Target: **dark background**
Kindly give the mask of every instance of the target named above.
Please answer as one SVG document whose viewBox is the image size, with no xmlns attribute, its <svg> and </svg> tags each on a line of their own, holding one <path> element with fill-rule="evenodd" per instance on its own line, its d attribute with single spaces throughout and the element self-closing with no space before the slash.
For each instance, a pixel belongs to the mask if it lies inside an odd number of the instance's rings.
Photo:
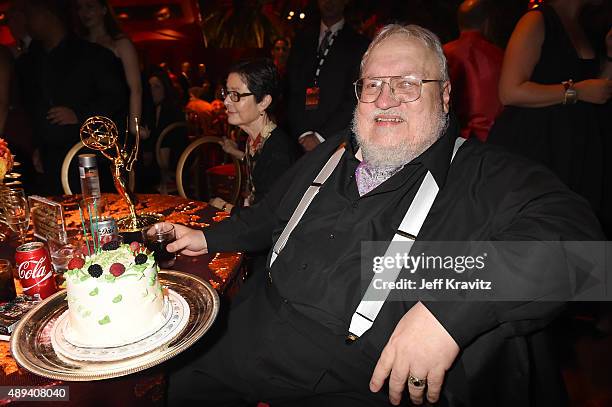
<svg viewBox="0 0 612 407">
<path fill-rule="evenodd" d="M 205 62 L 212 80 L 219 80 L 232 62 L 243 57 L 269 55 L 271 45 L 276 37 L 285 36 L 291 38 L 307 25 L 320 24 L 316 0 L 110 0 L 124 30 L 136 44 L 143 67 L 166 62 L 174 72 L 179 72 L 182 61 L 189 61 L 194 65 Z M 370 38 L 383 25 L 391 22 L 410 23 L 421 25 L 435 32 L 444 43 L 456 38 L 459 33 L 456 21 L 456 9 L 462 0 L 350 0 L 346 12 L 347 22 Z M 503 49 L 519 17 L 527 10 L 544 0 L 488 0 L 490 21 L 485 35 Z M 593 38 L 603 38 L 612 21 L 612 1 L 603 1 L 603 6 L 596 10 L 586 10 L 582 23 Z M 4 13 L 8 7 L 10 0 L 0 0 L 0 44 L 12 44 L 12 38 L 6 26 Z M 603 48 L 604 42 L 600 41 L 596 45 Z"/>
</svg>

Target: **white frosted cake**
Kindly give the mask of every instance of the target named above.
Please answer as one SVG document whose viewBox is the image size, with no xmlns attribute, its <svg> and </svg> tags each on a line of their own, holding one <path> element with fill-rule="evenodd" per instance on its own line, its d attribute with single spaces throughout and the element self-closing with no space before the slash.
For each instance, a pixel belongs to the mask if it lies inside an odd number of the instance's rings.
<svg viewBox="0 0 612 407">
<path fill-rule="evenodd" d="M 119 346 L 139 340 L 157 331 L 165 322 L 164 309 L 166 302 L 164 291 L 158 280 L 158 268 L 152 254 L 138 253 L 142 251 L 137 245 L 120 244 L 109 247 L 105 245 L 106 250 L 83 259 L 72 259 L 65 274 L 66 280 L 68 308 L 68 323 L 64 333 L 67 340 L 77 346 L 92 347 L 106 347 Z"/>
</svg>

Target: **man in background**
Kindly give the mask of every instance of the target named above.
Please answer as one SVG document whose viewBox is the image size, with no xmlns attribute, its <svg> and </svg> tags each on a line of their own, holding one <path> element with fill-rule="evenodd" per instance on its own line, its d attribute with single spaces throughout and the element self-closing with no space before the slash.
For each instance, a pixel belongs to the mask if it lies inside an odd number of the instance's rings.
<svg viewBox="0 0 612 407">
<path fill-rule="evenodd" d="M 352 83 L 357 79 L 360 59 L 368 45 L 368 40 L 356 32 L 345 23 L 344 14 L 347 0 L 317 0 L 322 19 L 318 28 L 306 31 L 296 37 L 290 53 L 287 70 L 288 90 L 288 121 L 290 134 L 297 138 L 305 151 L 310 151 L 331 135 L 349 126 L 355 104 L 354 92 Z"/>
<path fill-rule="evenodd" d="M 62 193 L 60 178 L 61 165 L 68 150 L 80 140 L 79 129 L 83 122 L 91 116 L 102 115 L 118 121 L 125 120 L 128 93 L 122 78 L 119 62 L 109 50 L 76 37 L 70 29 L 70 2 L 63 0 L 25 0 L 25 13 L 28 32 L 34 39 L 23 59 L 21 70 L 24 104 L 29 115 L 33 130 L 34 144 L 37 149 L 34 153 L 36 169 L 44 175 L 37 192 L 50 195 Z"/>
<path fill-rule="evenodd" d="M 480 141 L 486 141 L 490 129 L 503 107 L 498 97 L 498 85 L 503 58 L 503 50 L 488 41 L 483 34 L 487 20 L 485 0 L 466 0 L 460 6 L 457 13 L 457 19 L 461 34 L 459 38 L 444 45 L 443 49 L 447 59 L 451 81 L 453 87 L 452 100 L 452 106 L 459 119 L 461 130 L 461 135 L 465 138 L 476 136 Z"/>
</svg>

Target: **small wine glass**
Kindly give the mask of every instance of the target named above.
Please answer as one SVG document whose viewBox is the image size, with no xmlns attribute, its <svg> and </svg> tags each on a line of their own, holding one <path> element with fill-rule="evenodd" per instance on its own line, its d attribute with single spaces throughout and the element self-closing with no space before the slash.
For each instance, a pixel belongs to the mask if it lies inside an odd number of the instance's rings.
<svg viewBox="0 0 612 407">
<path fill-rule="evenodd" d="M 2 192 L 2 200 L 1 204 L 3 213 L 4 220 L 13 231 L 19 234 L 19 240 L 22 245 L 25 241 L 26 235 L 29 227 L 30 215 L 28 202 L 23 189 L 21 188 L 15 188 L 11 189 L 4 189 Z"/>
<path fill-rule="evenodd" d="M 79 236 L 72 233 L 70 234 L 66 232 L 60 232 L 57 236 L 48 239 L 47 242 L 48 247 L 54 269 L 57 274 L 61 274 L 67 270 L 67 265 L 72 258 L 82 256 L 82 252 L 80 246 Z"/>
<path fill-rule="evenodd" d="M 144 242 L 147 248 L 153 252 L 158 265 L 162 268 L 170 268 L 174 265 L 176 258 L 176 254 L 167 251 L 166 246 L 170 243 L 176 240 L 175 228 L 171 223 L 165 222 L 161 222 L 147 227 L 143 228 L 142 233 Z"/>
</svg>

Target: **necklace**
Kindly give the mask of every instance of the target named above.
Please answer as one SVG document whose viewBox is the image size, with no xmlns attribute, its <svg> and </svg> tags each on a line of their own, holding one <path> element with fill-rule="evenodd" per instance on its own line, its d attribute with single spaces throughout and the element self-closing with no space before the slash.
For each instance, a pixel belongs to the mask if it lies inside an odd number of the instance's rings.
<svg viewBox="0 0 612 407">
<path fill-rule="evenodd" d="M 248 141 L 248 153 L 252 158 L 256 153 L 260 151 L 263 146 L 265 142 L 269 137 L 271 133 L 277 126 L 274 122 L 270 121 L 264 126 L 259 134 L 254 138 L 249 136 Z"/>
<path fill-rule="evenodd" d="M 247 181 L 245 187 L 245 195 L 244 206 L 249 206 L 254 202 L 255 188 L 253 181 L 252 173 L 256 163 L 255 155 L 260 151 L 272 132 L 277 126 L 274 122 L 269 121 L 262 129 L 259 135 L 253 139 L 253 138 L 249 136 L 247 145 L 246 164 Z"/>
</svg>

